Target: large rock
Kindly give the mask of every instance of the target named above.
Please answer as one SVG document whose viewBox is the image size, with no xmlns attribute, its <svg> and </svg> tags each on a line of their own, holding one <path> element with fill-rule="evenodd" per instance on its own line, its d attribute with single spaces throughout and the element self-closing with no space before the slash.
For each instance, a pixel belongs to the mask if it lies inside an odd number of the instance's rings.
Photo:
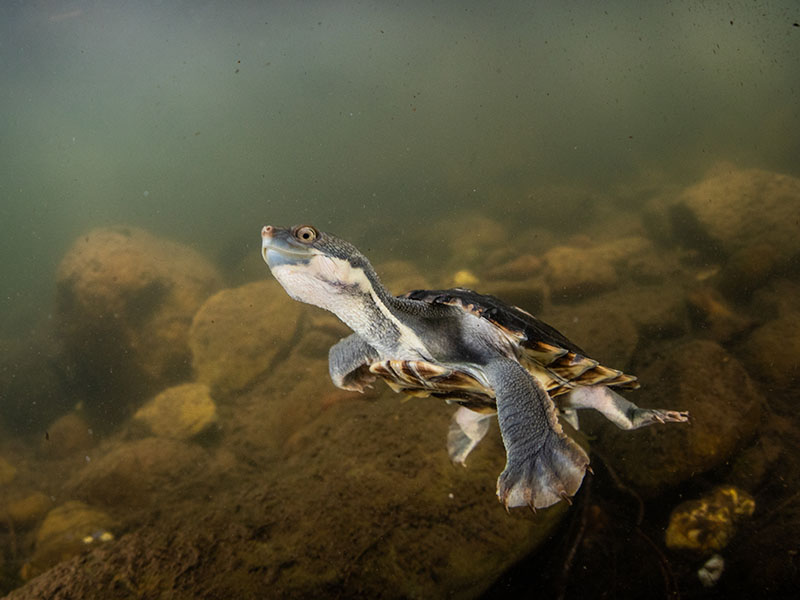
<svg viewBox="0 0 800 600">
<path fill-rule="evenodd" d="M 547 270 L 547 279 L 551 288 L 551 297 L 554 302 L 575 301 L 616 287 L 619 282 L 616 270 L 601 254 L 595 252 L 590 248 L 582 248 L 570 246 L 558 246 L 548 251 L 544 257 Z"/>
<path fill-rule="evenodd" d="M 222 290 L 210 298 L 197 312 L 192 323 L 189 341 L 193 357 L 192 361 L 197 379 L 222 395 L 242 390 L 265 374 L 287 355 L 292 347 L 304 309 L 303 305 L 289 298 L 279 284 L 273 280 L 266 280 L 231 289 Z"/>
<path fill-rule="evenodd" d="M 775 258 L 780 257 L 787 263 L 800 252 L 797 242 L 798 234 L 797 214 L 800 203 L 800 179 L 786 175 L 755 169 L 734 170 L 728 168 L 723 172 L 717 172 L 685 190 L 675 201 L 670 209 L 674 237 L 711 255 L 729 255 L 746 248 L 757 247 L 760 255 L 770 255 L 770 269 Z M 773 249 L 764 250 L 767 245 Z"/>
<path fill-rule="evenodd" d="M 574 305 L 557 305 L 541 315 L 546 322 L 552 325 L 580 347 L 592 358 L 611 368 L 626 370 L 630 368 L 631 360 L 639 342 L 639 335 L 632 319 L 613 305 L 604 303 L 604 296 L 592 301 Z"/>
<path fill-rule="evenodd" d="M 149 596 L 262 598 L 267 588 L 270 596 L 285 598 L 335 597 L 364 598 L 477 597 L 501 573 L 548 538 L 568 507 L 563 503 L 533 515 L 526 509 L 514 509 L 509 516 L 494 495 L 495 482 L 505 458 L 496 425 L 468 462 L 469 468 L 453 467 L 446 454 L 445 439 L 452 408 L 433 400 L 412 399 L 404 403 L 391 393 L 377 402 L 344 402 L 332 406 L 290 439 L 285 458 L 276 461 L 254 451 L 245 461 L 227 465 L 223 479 L 213 468 L 192 472 L 179 464 L 172 465 L 172 474 L 206 487 L 191 503 L 187 492 L 178 493 L 165 481 L 162 495 L 151 484 L 146 492 L 158 498 L 157 527 L 137 527 L 112 544 L 62 564 L 11 594 L 10 598 L 106 598 L 110 589 L 123 598 Z M 136 489 L 135 480 L 120 482 L 120 487 Z M 262 400 L 261 392 L 253 391 L 253 403 Z M 97 498 L 96 487 L 85 492 Z M 119 450 L 120 459 L 131 452 Z M 111 476 L 110 462 L 103 470 Z M 174 507 L 182 496 L 180 510 Z"/>
<path fill-rule="evenodd" d="M 764 400 L 740 363 L 717 344 L 709 341 L 691 341 L 675 347 L 666 357 L 639 374 L 644 388 L 630 398 L 641 406 L 689 411 L 691 422 L 687 424 L 654 425 L 633 431 L 622 431 L 609 424 L 604 427 L 599 446 L 625 480 L 644 491 L 653 492 L 678 484 L 695 475 L 709 470 L 722 464 L 758 430 Z"/>
<path fill-rule="evenodd" d="M 211 397 L 208 386 L 197 383 L 186 383 L 166 389 L 149 401 L 136 412 L 134 419 L 143 423 L 155 436 L 180 440 L 188 440 L 204 432 L 217 421 L 216 405 Z"/>
<path fill-rule="evenodd" d="M 24 565 L 21 575 L 25 579 L 29 579 L 58 563 L 88 550 L 99 543 L 112 540 L 114 536 L 111 530 L 116 527 L 115 521 L 104 512 L 78 501 L 70 501 L 49 511 L 36 533 L 36 544 L 35 551 L 29 562 Z"/>
<path fill-rule="evenodd" d="M 222 283 L 216 269 L 198 253 L 189 247 L 156 237 L 140 229 L 119 227 L 93 230 L 76 241 L 60 264 L 57 275 L 57 313 L 58 325 L 81 397 L 87 400 L 89 410 L 100 413 L 106 423 L 126 412 L 123 405 L 132 398 L 137 399 L 191 375 L 188 333 L 192 318 L 200 305 Z"/>
<path fill-rule="evenodd" d="M 177 477 L 191 479 L 203 471 L 208 460 L 207 452 L 196 445 L 167 439 L 151 437 L 139 440 L 114 444 L 92 453 L 84 467 L 67 481 L 64 489 L 75 498 L 110 508 L 139 508 L 153 506 L 157 501 L 160 491 L 169 487 L 169 483 Z"/>
<path fill-rule="evenodd" d="M 553 247 L 545 253 L 546 277 L 551 287 L 551 297 L 554 302 L 572 302 L 616 288 L 628 275 L 630 271 L 641 270 L 641 262 L 643 258 L 653 256 L 653 245 L 642 236 L 629 236 L 591 245 L 590 240 L 577 238 L 574 244 Z"/>
<path fill-rule="evenodd" d="M 786 391 L 797 390 L 800 386 L 800 313 L 793 313 L 767 322 L 751 333 L 741 345 L 742 350 L 748 358 L 748 368 L 752 376 L 760 382 L 768 389 L 774 389 Z"/>
</svg>

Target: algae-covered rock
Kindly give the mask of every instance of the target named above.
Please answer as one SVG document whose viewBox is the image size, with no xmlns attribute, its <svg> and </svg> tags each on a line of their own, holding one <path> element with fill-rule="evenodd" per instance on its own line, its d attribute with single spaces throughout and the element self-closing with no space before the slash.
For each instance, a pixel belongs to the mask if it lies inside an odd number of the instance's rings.
<svg viewBox="0 0 800 600">
<path fill-rule="evenodd" d="M 226 466 L 227 480 L 198 502 L 182 504 L 182 510 L 169 509 L 176 493 L 172 490 L 161 503 L 156 527 L 140 527 L 92 554 L 63 564 L 11 594 L 11 598 L 56 597 L 103 598 L 122 581 L 130 597 L 170 596 L 260 598 L 266 593 L 277 598 L 475 598 L 512 565 L 545 541 L 569 508 L 565 502 L 533 514 L 527 509 L 514 509 L 508 515 L 495 496 L 495 481 L 505 462 L 502 444 L 496 426 L 469 458 L 467 469 L 451 465 L 444 445 L 452 408 L 432 400 L 413 399 L 404 403 L 390 393 L 376 402 L 345 402 L 331 407 L 293 436 L 286 459 L 264 461 L 263 454 L 253 452 L 247 457 L 250 467 Z M 219 473 L 192 474 L 178 469 L 183 479 L 204 478 L 208 487 L 220 478 Z M 262 400 L 261 394 L 253 391 L 253 403 Z"/>
<path fill-rule="evenodd" d="M 487 279 L 517 281 L 526 280 L 537 274 L 543 268 L 543 260 L 538 256 L 528 253 L 523 253 L 503 263 L 494 266 L 486 271 L 485 275 Z"/>
<path fill-rule="evenodd" d="M 50 510 L 53 506 L 53 502 L 51 498 L 42 492 L 32 492 L 9 501 L 5 508 L 6 513 L 16 527 L 23 528 L 27 527 L 36 522 Z"/>
<path fill-rule="evenodd" d="M 156 436 L 181 440 L 187 440 L 205 431 L 217 421 L 216 405 L 210 395 L 210 390 L 205 384 L 193 383 L 188 383 L 166 389 L 139 409 L 133 417 L 137 420 L 142 421 L 150 430 Z"/>
<path fill-rule="evenodd" d="M 266 280 L 222 291 L 209 298 L 198 311 L 193 320 L 189 337 L 193 364 L 197 380 L 211 387 L 214 392 L 225 394 L 244 389 L 267 372 L 288 353 L 304 310 L 301 304 L 290 299 L 276 281 Z"/>
<path fill-rule="evenodd" d="M 721 486 L 701 498 L 682 503 L 672 511 L 665 535 L 666 546 L 671 549 L 687 551 L 703 555 L 723 550 L 733 536 L 737 522 L 752 515 L 755 509 L 755 501 L 747 492 L 732 486 Z"/>
<path fill-rule="evenodd" d="M 717 344 L 710 341 L 691 341 L 676 347 L 664 358 L 639 375 L 644 389 L 631 395 L 631 400 L 642 406 L 663 406 L 674 410 L 689 411 L 690 423 L 661 427 L 656 425 L 633 431 L 622 431 L 611 425 L 604 426 L 599 446 L 618 472 L 629 482 L 646 491 L 654 492 L 679 483 L 695 475 L 709 470 L 723 463 L 758 430 L 764 399 L 740 363 Z"/>
<path fill-rule="evenodd" d="M 197 252 L 187 246 L 156 237 L 140 229 L 119 227 L 95 229 L 77 240 L 58 267 L 56 313 L 58 326 L 77 386 L 92 393 L 86 400 L 88 410 L 95 410 L 108 420 L 121 410 L 120 404 L 188 377 L 190 373 L 188 334 L 193 315 L 204 300 L 220 286 L 221 280 L 215 268 Z"/>
<path fill-rule="evenodd" d="M 674 235 L 686 243 L 710 254 L 729 255 L 743 248 L 760 247 L 763 254 L 765 244 L 770 246 L 769 256 L 782 258 L 781 262 L 789 261 L 800 252 L 797 243 L 798 232 L 797 211 L 800 204 L 800 179 L 787 175 L 755 169 L 721 169 L 687 189 L 676 199 L 671 208 Z"/>
<path fill-rule="evenodd" d="M 113 540 L 113 530 L 116 526 L 114 520 L 104 512 L 78 501 L 72 501 L 50 510 L 36 533 L 36 546 L 35 551 L 29 562 L 23 567 L 22 574 L 23 578 L 30 579 L 56 564 L 90 549 L 98 543 Z"/>
<path fill-rule="evenodd" d="M 106 454 L 94 457 L 76 474 L 67 481 L 65 488 L 74 497 L 99 506 L 136 508 L 150 505 L 160 490 L 178 478 L 190 479 L 202 471 L 208 459 L 207 453 L 197 445 L 161 438 L 152 437 L 129 442 L 124 442 L 109 448 Z"/>
<path fill-rule="evenodd" d="M 751 333 L 742 345 L 749 357 L 749 368 L 752 376 L 770 388 L 784 390 L 797 389 L 800 385 L 800 313 L 794 313 L 769 321 Z"/>
<path fill-rule="evenodd" d="M 602 254 L 595 252 L 590 248 L 583 248 L 568 246 L 558 246 L 548 251 L 544 257 L 547 270 L 547 279 L 551 288 L 551 297 L 554 302 L 573 301 L 611 289 L 617 286 L 619 281 L 615 268 Z"/>
<path fill-rule="evenodd" d="M 553 307 L 541 316 L 545 320 L 586 351 L 587 355 L 609 367 L 624 370 L 628 368 L 639 341 L 639 335 L 633 320 L 622 311 L 611 310 L 600 298 L 593 302 L 588 302 L 575 305 L 560 305 Z"/>
<path fill-rule="evenodd" d="M 307 500 L 300 500 L 291 511 L 284 511 L 270 538 L 283 541 L 258 560 L 263 565 L 292 562 L 279 572 L 275 589 L 282 595 L 297 597 L 316 595 L 327 589 L 342 589 L 345 594 L 373 597 L 387 594 L 391 597 L 475 597 L 511 565 L 543 542 L 568 508 L 565 502 L 533 514 L 526 508 L 505 512 L 495 496 L 495 484 L 505 459 L 496 423 L 483 443 L 469 456 L 466 469 L 451 464 L 446 451 L 446 432 L 453 409 L 432 399 L 411 399 L 406 402 L 386 394 L 378 403 L 353 402 L 334 406 L 291 439 L 293 451 L 287 460 L 286 490 L 304 484 Z M 310 521 L 303 516 L 316 507 L 318 517 Z M 328 567 L 322 571 L 317 565 L 319 560 Z"/>
<path fill-rule="evenodd" d="M 41 441 L 41 448 L 46 455 L 56 458 L 61 458 L 91 448 L 97 443 L 92 428 L 81 415 L 71 412 L 61 417 L 49 425 L 46 430 L 47 436 Z"/>
<path fill-rule="evenodd" d="M 405 260 L 391 260 L 382 262 L 376 265 L 376 270 L 380 275 L 382 283 L 394 294 L 399 295 L 414 289 L 430 288 L 429 280 L 424 276 L 413 262 Z"/>
</svg>

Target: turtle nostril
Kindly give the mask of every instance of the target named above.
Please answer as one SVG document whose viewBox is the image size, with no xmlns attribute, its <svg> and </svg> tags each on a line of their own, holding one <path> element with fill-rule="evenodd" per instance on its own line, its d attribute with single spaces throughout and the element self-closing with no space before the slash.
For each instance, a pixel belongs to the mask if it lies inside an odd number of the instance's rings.
<svg viewBox="0 0 800 600">
<path fill-rule="evenodd" d="M 274 229 L 272 226 L 264 226 L 261 232 L 262 238 L 267 237 L 271 237 L 273 233 Z"/>
</svg>

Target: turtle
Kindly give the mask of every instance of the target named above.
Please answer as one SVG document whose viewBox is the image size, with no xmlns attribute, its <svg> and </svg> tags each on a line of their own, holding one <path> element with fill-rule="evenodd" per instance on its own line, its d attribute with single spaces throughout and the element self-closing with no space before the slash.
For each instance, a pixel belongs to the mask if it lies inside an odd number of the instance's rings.
<svg viewBox="0 0 800 600">
<path fill-rule="evenodd" d="M 291 298 L 331 311 L 354 332 L 329 348 L 329 373 L 333 384 L 342 389 L 362 392 L 377 379 L 382 379 L 397 392 L 441 398 L 458 405 L 450 424 L 446 442 L 451 461 L 465 465 L 467 457 L 488 431 L 491 417 L 496 413 L 506 454 L 506 464 L 497 481 L 496 494 L 506 509 L 528 505 L 534 511 L 574 497 L 590 464 L 586 451 L 564 432 L 559 415 L 577 429 L 576 409 L 595 409 L 621 429 L 635 429 L 655 423 L 687 422 L 689 413 L 675 410 L 640 408 L 613 390 L 632 390 L 640 386 L 636 377 L 600 364 L 553 327 L 524 310 L 493 297 L 464 288 L 437 290 L 415 290 L 395 297 L 382 284 L 368 259 L 353 244 L 308 224 L 289 228 L 267 225 L 262 228 L 262 256 L 274 276 Z"/>
</svg>

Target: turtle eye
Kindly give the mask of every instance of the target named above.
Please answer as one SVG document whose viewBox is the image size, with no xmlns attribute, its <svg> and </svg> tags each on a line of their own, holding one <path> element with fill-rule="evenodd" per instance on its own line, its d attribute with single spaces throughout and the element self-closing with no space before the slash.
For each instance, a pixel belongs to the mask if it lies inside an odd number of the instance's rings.
<svg viewBox="0 0 800 600">
<path fill-rule="evenodd" d="M 311 243 L 317 239 L 318 233 L 314 227 L 305 225 L 307 226 L 301 226 L 296 229 L 294 233 L 294 237 L 298 240 L 305 243 Z"/>
</svg>

